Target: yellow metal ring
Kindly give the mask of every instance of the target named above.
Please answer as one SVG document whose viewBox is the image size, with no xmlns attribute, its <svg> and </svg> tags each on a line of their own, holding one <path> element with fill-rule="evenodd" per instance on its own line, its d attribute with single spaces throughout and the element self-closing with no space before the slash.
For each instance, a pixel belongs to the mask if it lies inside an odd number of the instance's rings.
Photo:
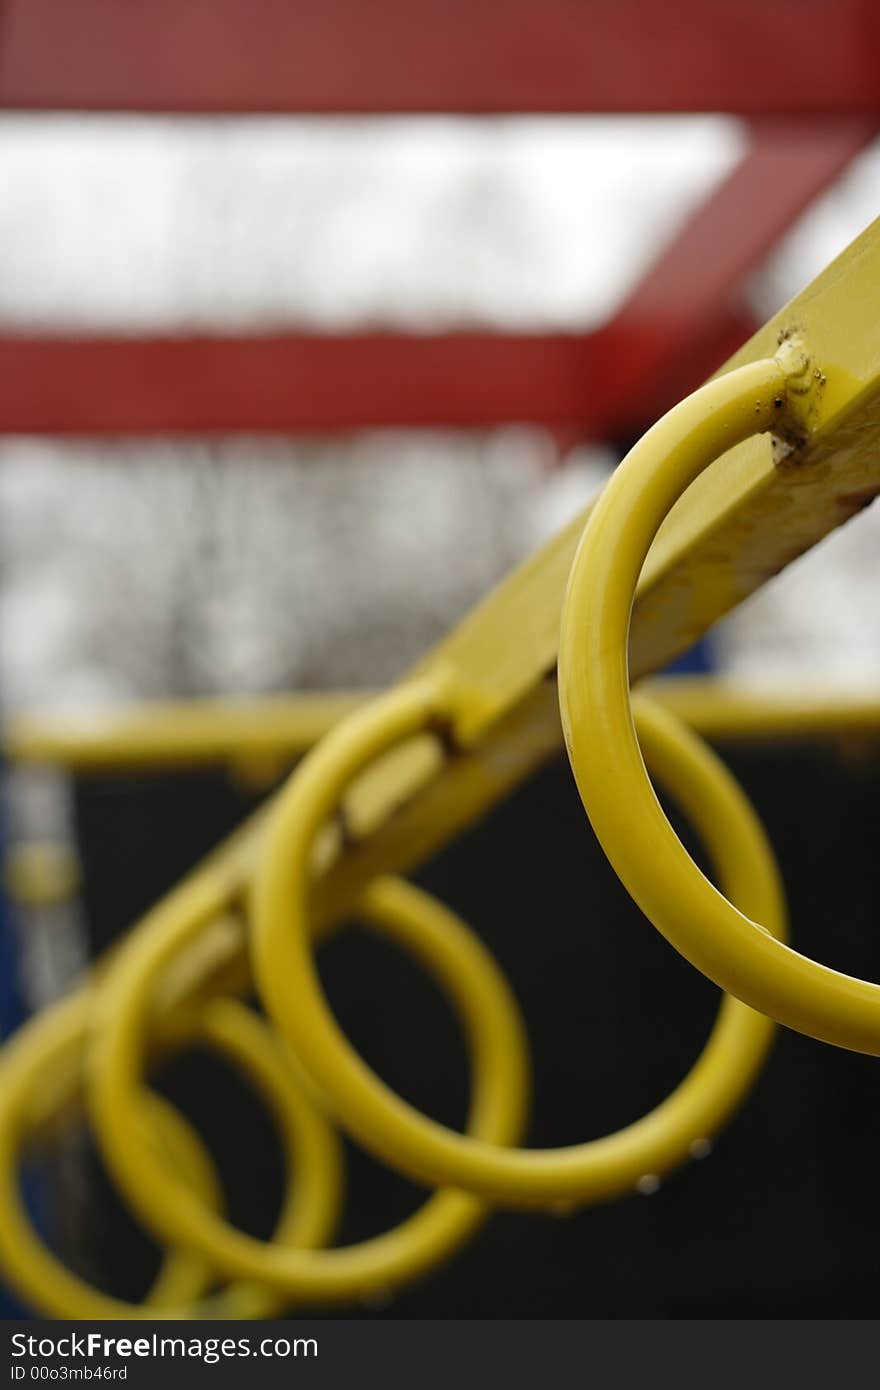
<svg viewBox="0 0 880 1390">
<path fill-rule="evenodd" d="M 26 1026 L 5 1049 L 0 1064 L 0 1263 L 8 1280 L 28 1303 L 50 1317 L 81 1319 L 187 1318 L 192 1317 L 262 1318 L 280 1314 L 287 1302 L 276 1291 L 245 1281 L 202 1300 L 198 1296 L 217 1279 L 214 1268 L 207 1258 L 172 1247 L 148 1296 L 142 1304 L 129 1304 L 99 1291 L 68 1269 L 45 1245 L 35 1229 L 19 1192 L 18 1171 L 21 1151 L 44 1116 L 35 1113 L 34 1100 L 63 1073 L 64 1080 L 52 1100 L 66 1108 L 73 1101 L 86 1059 L 86 1045 L 94 1003 L 93 990 L 83 989 Z M 340 1147 L 332 1128 L 291 1078 L 289 1065 L 265 1024 L 239 1002 L 217 1000 L 175 1018 L 175 1042 L 199 1041 L 223 1053 L 258 1086 L 276 1116 L 285 1153 L 287 1186 L 275 1240 L 308 1247 L 328 1241 L 336 1225 L 342 1188 Z M 128 1143 L 151 1153 L 168 1179 L 173 1175 L 214 1211 L 222 1207 L 222 1196 L 213 1166 L 198 1136 L 178 1112 L 151 1091 L 142 1092 Z"/>
<path fill-rule="evenodd" d="M 188 913 L 158 911 L 150 924 L 130 939 L 108 967 L 101 989 L 100 1045 L 95 1049 L 89 1080 L 91 1114 L 107 1164 L 145 1224 L 163 1239 L 203 1253 L 229 1277 L 256 1279 L 299 1299 L 317 1302 L 345 1301 L 393 1289 L 434 1267 L 470 1237 L 488 1213 L 485 1204 L 461 1192 L 440 1192 L 397 1228 L 355 1246 L 329 1250 L 295 1250 L 261 1242 L 231 1227 L 181 1183 L 171 1181 L 157 1154 L 130 1142 L 139 1111 L 145 1027 L 157 977 L 202 930 L 204 920 L 194 897 Z M 475 1134 L 497 1144 L 516 1142 L 523 1130 L 529 1091 L 529 1069 L 526 1037 L 514 999 L 490 955 L 462 923 L 424 893 L 398 880 L 381 879 L 371 886 L 362 911 L 383 934 L 416 956 L 448 993 L 463 1024 L 474 1067 L 469 1125 Z"/>
<path fill-rule="evenodd" d="M 615 870 L 646 916 L 689 961 L 726 990 L 785 1025 L 819 1039 L 861 1052 L 880 1054 L 880 986 L 851 977 L 806 958 L 777 938 L 766 915 L 733 905 L 708 881 L 683 847 L 660 806 L 643 763 L 630 706 L 627 649 L 634 588 L 654 537 L 672 505 L 706 466 L 748 435 L 769 427 L 784 402 L 787 378 L 778 360 L 766 360 L 736 370 L 708 384 L 669 413 L 634 448 L 609 481 L 590 518 L 574 560 L 563 614 L 559 658 L 560 701 L 569 757 L 588 816 Z"/>
<path fill-rule="evenodd" d="M 745 1095 L 764 1057 L 773 1031 L 764 1018 L 727 998 L 706 1048 L 688 1077 L 659 1108 L 614 1135 L 576 1146 L 552 1150 L 513 1150 L 453 1131 L 423 1115 L 391 1091 L 361 1060 L 337 1025 L 323 994 L 311 950 L 310 911 L 311 870 L 315 840 L 353 778 L 390 747 L 442 721 L 442 697 L 426 683 L 400 687 L 333 730 L 306 758 L 281 795 L 268 828 L 264 862 L 256 880 L 254 902 L 255 971 L 262 998 L 311 1076 L 331 1100 L 342 1124 L 368 1148 L 412 1177 L 473 1191 L 494 1202 L 523 1207 L 588 1202 L 632 1190 L 645 1174 L 661 1174 L 685 1159 L 694 1145 L 715 1131 Z M 665 713 L 644 704 L 640 724 L 658 773 L 702 832 L 724 882 L 748 910 L 759 912 L 781 933 L 784 929 L 784 904 L 772 853 L 758 822 L 732 778 L 708 748 Z"/>
</svg>

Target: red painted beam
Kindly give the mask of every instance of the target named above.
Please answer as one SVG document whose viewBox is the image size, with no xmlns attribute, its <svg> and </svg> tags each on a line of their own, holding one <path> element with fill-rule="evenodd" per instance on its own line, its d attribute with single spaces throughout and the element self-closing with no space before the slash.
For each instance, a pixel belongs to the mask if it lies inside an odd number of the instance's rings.
<svg viewBox="0 0 880 1390">
<path fill-rule="evenodd" d="M 880 9 L 875 0 L 738 0 L 734 3 L 656 0 L 148 0 L 4 0 L 0 12 L 0 104 L 6 108 L 195 112 L 650 112 L 723 111 L 748 115 L 776 113 L 848 114 L 880 111 Z"/>
<path fill-rule="evenodd" d="M 574 419 L 589 427 L 589 380 L 596 363 L 593 340 L 577 336 L 509 336 L 485 332 L 432 336 L 373 334 L 346 336 L 303 334 L 254 338 L 54 339 L 15 337 L 0 338 L 0 433 L 146 434 L 343 431 L 360 427 L 441 425 L 472 427 L 517 420 L 554 424 Z"/>
<path fill-rule="evenodd" d="M 571 428 L 577 438 L 623 435 L 641 414 L 636 366 L 662 344 L 615 340 L 610 358 L 604 329 L 590 335 L 512 335 L 474 332 L 441 335 L 369 334 L 346 336 L 296 334 L 268 337 L 93 338 L 0 336 L 0 434 L 71 435 L 172 435 L 337 433 L 372 427 L 483 428 L 512 422 Z M 700 381 L 755 328 L 741 314 L 717 321 L 711 356 L 689 362 Z"/>
<path fill-rule="evenodd" d="M 341 336 L 306 334 L 244 338 L 81 339 L 10 336 L 0 339 L 0 433 L 91 434 L 170 434 L 338 432 L 370 426 L 443 426 L 469 428 L 512 422 L 535 423 L 593 438 L 624 437 L 637 431 L 712 372 L 751 331 L 739 295 L 742 283 L 797 215 L 846 165 L 873 133 L 873 123 L 860 121 L 807 126 L 778 122 L 757 130 L 751 151 L 691 218 L 635 288 L 613 321 L 592 335 L 507 335 L 475 332 L 435 336 L 388 334 Z"/>
<path fill-rule="evenodd" d="M 751 149 L 715 191 L 697 209 L 633 289 L 603 333 L 596 386 L 603 396 L 606 426 L 612 434 L 638 433 L 721 364 L 749 335 L 745 330 L 737 343 L 737 313 L 743 315 L 743 285 L 797 218 L 845 169 L 876 133 L 876 122 L 870 118 L 828 122 L 776 121 L 755 125 Z"/>
</svg>

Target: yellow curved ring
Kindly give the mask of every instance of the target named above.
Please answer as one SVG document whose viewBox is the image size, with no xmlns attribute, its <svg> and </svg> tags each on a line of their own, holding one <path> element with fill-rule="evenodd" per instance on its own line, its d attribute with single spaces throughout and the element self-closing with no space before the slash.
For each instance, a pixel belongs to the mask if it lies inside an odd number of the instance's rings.
<svg viewBox="0 0 880 1390">
<path fill-rule="evenodd" d="M 311 1076 L 331 1101 L 340 1121 L 357 1139 L 391 1165 L 422 1181 L 461 1187 L 499 1204 L 527 1207 L 593 1201 L 631 1190 L 644 1174 L 661 1174 L 686 1158 L 693 1144 L 715 1131 L 747 1091 L 765 1055 L 773 1031 L 764 1018 L 726 999 L 710 1040 L 690 1075 L 659 1108 L 616 1134 L 586 1143 L 554 1150 L 506 1150 L 482 1137 L 464 1136 L 424 1116 L 389 1089 L 358 1056 L 336 1023 L 321 989 L 310 944 L 310 868 L 316 835 L 334 812 L 346 787 L 371 761 L 401 741 L 443 721 L 442 694 L 426 682 L 397 688 L 332 731 L 305 759 L 283 792 L 269 826 L 264 860 L 256 879 L 254 901 L 254 957 L 257 983 L 265 1004 Z M 641 727 L 659 774 L 702 832 L 725 884 L 749 910 L 759 911 L 784 932 L 784 904 L 772 853 L 758 822 L 732 778 L 706 746 L 668 715 L 646 704 L 641 709 Z"/>
<path fill-rule="evenodd" d="M 262 1318 L 280 1314 L 286 1303 L 274 1290 L 245 1281 L 200 1301 L 199 1296 L 215 1279 L 214 1268 L 205 1257 L 172 1247 L 144 1304 L 131 1304 L 102 1293 L 72 1272 L 41 1240 L 22 1201 L 18 1181 L 19 1156 L 36 1124 L 34 1101 L 63 1071 L 64 1081 L 52 1101 L 65 1107 L 73 1099 L 83 1065 L 94 999 L 92 989 L 81 990 L 23 1028 L 4 1051 L 0 1067 L 0 1263 L 9 1282 L 29 1304 L 54 1317 L 81 1319 L 189 1318 L 196 1317 Z M 216 1001 L 195 1009 L 176 1023 L 175 1041 L 198 1040 L 222 1052 L 257 1085 L 278 1120 L 285 1153 L 287 1188 L 274 1239 L 311 1247 L 329 1240 L 336 1224 L 342 1187 L 340 1147 L 332 1129 L 291 1078 L 284 1054 L 265 1025 L 238 1001 Z M 216 1211 L 223 1203 L 214 1168 L 197 1135 L 179 1113 L 151 1091 L 143 1091 L 128 1142 L 153 1154 L 167 1178 L 176 1173 L 189 1189 Z"/>
<path fill-rule="evenodd" d="M 140 932 L 123 947 L 107 971 L 102 988 L 101 1046 L 95 1052 L 89 1087 L 92 1118 L 106 1162 L 146 1226 L 165 1240 L 202 1252 L 229 1277 L 252 1278 L 282 1289 L 298 1300 L 336 1302 L 389 1291 L 434 1267 L 472 1235 L 487 1213 L 486 1204 L 458 1191 L 440 1192 L 397 1228 L 354 1246 L 329 1250 L 294 1250 L 260 1242 L 231 1227 L 181 1183 L 172 1182 L 155 1154 L 131 1145 L 131 1125 L 138 1112 L 144 1031 L 155 978 L 203 927 L 197 902 L 187 914 L 158 912 L 149 930 Z M 464 1028 L 474 1067 L 469 1124 L 475 1134 L 497 1144 L 516 1142 L 524 1125 L 529 1089 L 529 1063 L 525 1033 L 514 998 L 489 953 L 457 918 L 420 890 L 391 878 L 375 881 L 357 910 L 385 935 L 415 955 L 450 996 Z"/>
<path fill-rule="evenodd" d="M 835 971 L 802 955 L 771 934 L 774 925 L 760 912 L 733 904 L 707 880 L 685 850 L 659 805 L 644 766 L 630 707 L 627 649 L 630 617 L 637 580 L 655 534 L 675 501 L 706 466 L 736 443 L 769 426 L 787 381 L 778 361 L 768 359 L 736 370 L 704 387 L 665 416 L 630 453 L 607 484 L 585 530 L 571 570 L 562 624 L 559 660 L 560 701 L 570 760 L 587 814 L 612 865 L 639 907 L 680 953 L 717 984 L 779 1022 L 824 1041 L 871 1054 L 880 1054 L 880 986 Z"/>
</svg>

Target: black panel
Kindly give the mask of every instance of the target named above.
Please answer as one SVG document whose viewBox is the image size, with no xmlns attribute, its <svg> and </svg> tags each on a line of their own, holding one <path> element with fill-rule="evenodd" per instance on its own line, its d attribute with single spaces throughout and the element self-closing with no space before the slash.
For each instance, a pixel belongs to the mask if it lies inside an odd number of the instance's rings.
<svg viewBox="0 0 880 1390">
<path fill-rule="evenodd" d="M 782 1033 L 770 1063 L 743 1112 L 722 1135 L 712 1156 L 677 1173 L 652 1197 L 635 1196 L 570 1217 L 500 1214 L 453 1264 L 397 1298 L 392 1307 L 397 1316 L 873 1316 L 876 1310 L 880 1083 L 878 1062 Z M 534 1041 L 536 1092 L 532 1144 L 568 1143 L 618 1127 L 660 1100 L 687 1070 L 710 1026 L 717 993 L 665 944 L 633 907 L 594 842 L 565 763 L 550 767 L 423 872 L 419 879 L 464 916 L 490 943 L 520 997 Z M 880 979 L 880 951 L 875 910 L 876 839 L 873 816 L 877 765 L 842 761 L 833 751 L 776 747 L 729 758 L 764 818 L 781 861 L 790 897 L 795 940 L 803 950 L 843 969 Z M 95 945 L 106 942 L 248 809 L 247 797 L 221 774 L 79 783 L 77 797 L 88 912 Z M 364 932 L 352 930 L 322 952 L 324 979 L 340 1018 L 368 1059 L 404 1094 L 449 1123 L 461 1123 L 466 1103 L 466 1060 L 450 1010 L 410 962 Z M 258 1232 L 271 1228 L 280 1173 L 267 1124 L 219 1067 L 192 1058 L 170 1071 L 168 1085 L 216 1144 L 233 1198 L 235 1218 Z M 397 1220 L 420 1200 L 417 1190 L 352 1149 L 350 1190 L 343 1239 L 360 1239 Z M 95 1224 L 110 1282 L 134 1290 L 147 1278 L 147 1255 L 107 1207 Z"/>
</svg>

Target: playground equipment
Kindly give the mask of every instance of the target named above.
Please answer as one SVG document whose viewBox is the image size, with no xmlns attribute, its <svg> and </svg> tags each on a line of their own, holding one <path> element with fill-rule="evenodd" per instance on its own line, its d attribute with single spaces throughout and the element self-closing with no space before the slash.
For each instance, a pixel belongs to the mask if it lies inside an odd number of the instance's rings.
<svg viewBox="0 0 880 1390">
<path fill-rule="evenodd" d="M 490 1205 L 548 1209 L 591 1202 L 629 1191 L 697 1154 L 746 1095 L 771 1041 L 773 1020 L 846 1048 L 880 1055 L 880 985 L 842 975 L 803 957 L 786 939 L 785 912 L 773 855 L 753 812 L 729 773 L 676 713 L 694 715 L 694 726 L 761 729 L 762 701 L 686 685 L 631 687 L 681 653 L 711 624 L 880 492 L 880 224 L 875 224 L 743 347 L 712 380 L 667 413 L 628 455 L 594 506 L 512 575 L 391 690 L 376 696 L 269 705 L 273 716 L 257 728 L 248 710 L 208 710 L 195 740 L 178 710 L 101 735 L 23 726 L 9 736 L 12 755 L 101 762 L 267 756 L 289 763 L 313 745 L 275 797 L 150 912 L 74 994 L 29 1022 L 0 1056 L 0 1262 L 7 1278 L 33 1305 L 57 1316 L 131 1316 L 131 1309 L 89 1292 L 40 1245 L 16 1194 L 21 1151 L 84 1105 L 113 1179 L 141 1220 L 169 1252 L 145 1316 L 175 1316 L 198 1308 L 204 1290 L 220 1278 L 235 1316 L 265 1316 L 282 1303 L 329 1303 L 412 1280 L 470 1237 Z M 496 966 L 452 912 L 397 879 L 470 825 L 560 746 L 562 732 L 587 812 L 615 870 L 645 914 L 697 968 L 728 990 L 711 1040 L 686 1079 L 659 1108 L 614 1135 L 559 1151 L 517 1149 L 527 1116 L 528 1066 L 523 1024 Z M 403 942 L 453 997 L 473 1055 L 474 1077 L 468 1134 L 460 1135 L 418 1113 L 380 1081 L 350 1047 L 328 1009 L 313 963 L 312 946 L 346 914 Z M 207 1156 L 180 1120 L 144 1088 L 147 1064 L 195 1032 L 231 1054 L 267 1101 L 296 1169 L 276 1237 L 259 1243 L 224 1220 Z M 339 1193 L 337 1152 L 325 1115 L 392 1166 L 440 1190 L 403 1226 L 360 1246 L 326 1250 Z M 768 730 L 872 731 L 879 715 L 873 701 L 789 698 L 768 705 Z M 713 887 L 680 844 L 653 793 L 649 772 L 673 795 L 705 841 L 718 881 Z M 268 1015 L 262 1024 L 236 999 L 255 989 Z"/>
</svg>

